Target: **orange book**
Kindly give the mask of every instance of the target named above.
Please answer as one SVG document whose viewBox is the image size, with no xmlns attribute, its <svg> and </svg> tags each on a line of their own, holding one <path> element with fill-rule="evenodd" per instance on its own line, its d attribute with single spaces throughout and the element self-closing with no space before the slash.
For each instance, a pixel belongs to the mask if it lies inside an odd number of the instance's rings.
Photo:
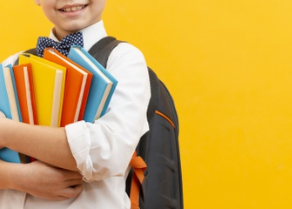
<svg viewBox="0 0 292 209">
<path fill-rule="evenodd" d="M 22 118 L 22 122 L 30 124 L 38 124 L 36 106 L 34 90 L 33 84 L 32 71 L 31 64 L 29 64 L 31 63 L 13 66 L 13 70 L 14 74 L 16 89 L 17 89 L 20 108 Z M 34 158 L 30 157 L 29 156 L 29 161 L 31 162 L 35 160 Z"/>
<path fill-rule="evenodd" d="M 68 124 L 75 122 L 82 119 L 84 114 L 88 96 L 91 84 L 92 77 L 92 73 L 75 63 L 65 56 L 60 53 L 54 48 L 47 48 L 44 52 L 43 58 L 55 63 L 63 66 L 67 68 L 64 97 L 61 120 L 61 128 Z"/>
<path fill-rule="evenodd" d="M 37 117 L 35 98 L 33 83 L 31 64 L 29 63 L 27 64 L 13 66 L 13 70 L 15 79 L 16 87 L 18 93 L 18 97 L 20 106 L 21 113 L 23 123 L 34 124 L 38 124 Z"/>
</svg>

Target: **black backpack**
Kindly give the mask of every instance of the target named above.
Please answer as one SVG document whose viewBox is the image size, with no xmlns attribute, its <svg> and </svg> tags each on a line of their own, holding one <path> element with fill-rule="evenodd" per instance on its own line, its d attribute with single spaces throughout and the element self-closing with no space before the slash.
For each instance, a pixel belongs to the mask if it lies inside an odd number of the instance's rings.
<svg viewBox="0 0 292 209">
<path fill-rule="evenodd" d="M 144 173 L 145 178 L 141 186 L 141 190 L 137 201 L 140 209 L 183 209 L 183 190 L 179 143 L 178 139 L 179 133 L 179 124 L 177 114 L 173 100 L 167 88 L 159 79 L 152 69 L 148 67 L 151 89 L 151 97 L 148 108 L 147 114 L 150 130 L 142 136 L 136 149 L 137 155 L 141 157 L 147 164 L 147 168 Z M 106 68 L 108 58 L 111 52 L 118 44 L 122 42 L 113 37 L 108 36 L 102 39 L 93 46 L 89 51 L 92 56 Z M 133 168 L 127 179 L 127 192 L 131 197 L 131 186 L 133 175 Z M 36 54 L 35 48 L 27 51 L 29 53 Z M 132 209 L 135 207 L 132 204 Z"/>
<path fill-rule="evenodd" d="M 179 136 L 179 126 L 177 114 L 173 100 L 165 85 L 161 82 L 153 70 L 148 67 L 151 85 L 151 97 L 148 109 L 147 115 L 150 126 L 150 130 L 142 137 L 136 150 L 137 154 L 143 158 L 147 165 L 147 168 L 145 172 L 145 179 L 142 184 L 142 193 L 139 204 L 141 209 L 163 209 L 167 208 L 172 209 L 183 209 L 183 199 L 182 178 L 180 156 L 178 136 Z M 94 57 L 106 68 L 107 59 L 111 52 L 121 41 L 117 40 L 113 37 L 106 37 L 95 44 L 88 52 Z M 130 174 L 127 181 L 128 195 L 129 193 L 131 175 Z"/>
</svg>

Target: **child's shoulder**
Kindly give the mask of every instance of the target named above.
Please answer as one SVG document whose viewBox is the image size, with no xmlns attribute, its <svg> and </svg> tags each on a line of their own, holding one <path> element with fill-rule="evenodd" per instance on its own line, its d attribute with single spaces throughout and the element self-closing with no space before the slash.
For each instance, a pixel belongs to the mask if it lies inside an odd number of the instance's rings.
<svg viewBox="0 0 292 209">
<path fill-rule="evenodd" d="M 140 61 L 138 60 L 145 62 L 145 58 L 143 53 L 142 52 L 139 48 L 135 46 L 130 43 L 126 42 L 120 42 L 112 51 L 112 52 L 109 57 L 109 60 L 123 59 L 124 60 L 135 61 L 133 60 Z"/>
</svg>

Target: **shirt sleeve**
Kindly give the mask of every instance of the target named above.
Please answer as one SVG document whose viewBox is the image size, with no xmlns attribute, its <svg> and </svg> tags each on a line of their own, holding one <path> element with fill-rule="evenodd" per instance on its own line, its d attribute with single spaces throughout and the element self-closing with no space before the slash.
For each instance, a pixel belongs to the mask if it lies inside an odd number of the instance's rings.
<svg viewBox="0 0 292 209">
<path fill-rule="evenodd" d="M 85 181 L 97 181 L 109 177 L 125 175 L 128 165 L 141 136 L 149 130 L 147 119 L 147 109 L 150 97 L 150 85 L 147 67 L 143 54 L 135 47 L 127 43 L 121 43 L 113 50 L 108 60 L 108 66 L 107 68 L 118 81 L 116 89 L 109 104 L 106 114 L 93 123 L 89 123 L 81 121 L 68 125 L 65 128 L 70 148 L 73 155 L 77 163 L 77 166 L 83 176 Z"/>
</svg>

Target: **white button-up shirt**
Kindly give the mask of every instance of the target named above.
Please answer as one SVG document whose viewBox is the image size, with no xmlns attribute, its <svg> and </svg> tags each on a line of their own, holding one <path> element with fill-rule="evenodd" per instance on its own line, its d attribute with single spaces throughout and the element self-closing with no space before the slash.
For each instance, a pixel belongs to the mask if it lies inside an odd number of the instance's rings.
<svg viewBox="0 0 292 209">
<path fill-rule="evenodd" d="M 78 197 L 62 201 L 54 201 L 41 199 L 18 191 L 8 190 L 0 190 L 0 209 L 64 209 L 62 208 L 71 209 L 121 209 L 130 208 L 130 201 L 125 191 L 125 182 L 128 172 L 130 159 L 141 136 L 149 130 L 146 113 L 148 104 L 150 97 L 150 85 L 146 63 L 143 54 L 135 47 L 127 43 L 120 43 L 113 51 L 108 59 L 107 70 L 118 80 L 118 84 L 105 115 L 93 123 L 88 123 L 81 121 L 68 125 L 65 128 L 69 144 L 73 155 L 77 163 L 78 168 L 84 179 L 83 190 Z M 107 35 L 102 20 L 100 22 L 82 30 L 84 41 L 84 49 L 89 50 L 93 44 Z M 10 57 L 3 62 L 3 65 L 14 64 L 19 54 L 19 53 Z M 50 38 L 57 40 L 51 31 Z"/>
</svg>

